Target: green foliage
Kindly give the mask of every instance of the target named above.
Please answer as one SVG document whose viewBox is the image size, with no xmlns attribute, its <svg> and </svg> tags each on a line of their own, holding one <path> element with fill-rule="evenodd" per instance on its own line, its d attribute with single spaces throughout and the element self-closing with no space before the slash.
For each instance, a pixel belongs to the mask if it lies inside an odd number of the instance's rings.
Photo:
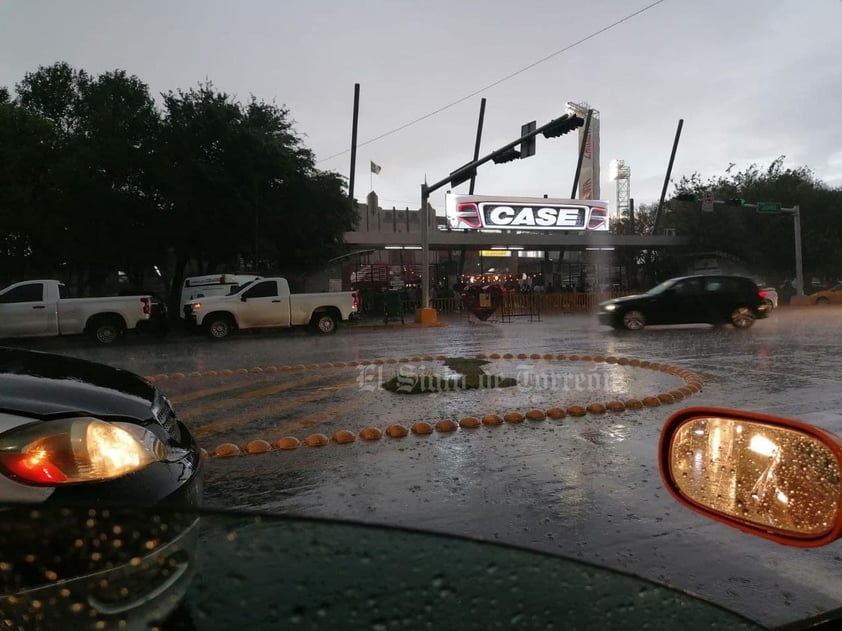
<svg viewBox="0 0 842 631">
<path fill-rule="evenodd" d="M 6 210 L 5 220 L 15 226 L 16 257 L 11 266 L 19 273 L 21 266 L 29 273 L 74 272 L 86 284 L 96 284 L 114 270 L 142 266 L 163 251 L 151 237 L 156 233 L 156 208 L 149 196 L 145 175 L 148 170 L 152 136 L 159 120 L 146 85 L 118 70 L 95 78 L 61 63 L 28 74 L 17 86 L 17 99 L 4 106 L 7 115 L 2 122 L 0 152 L 12 152 L 9 161 L 17 176 L 0 192 L 0 206 Z M 27 243 L 22 257 L 17 245 Z"/>
<path fill-rule="evenodd" d="M 244 105 L 208 83 L 163 95 L 163 108 L 157 108 L 146 83 L 120 69 L 94 76 L 61 62 L 27 74 L 12 93 L 0 87 L 0 220 L 0 272 L 3 282 L 36 274 L 73 275 L 90 284 L 100 283 L 105 275 L 120 269 L 136 276 L 174 255 L 172 282 L 175 295 L 188 260 L 196 260 L 207 271 L 242 258 L 261 270 L 310 271 L 341 251 L 343 233 L 354 227 L 357 217 L 346 197 L 342 176 L 316 169 L 313 154 L 298 137 L 286 109 L 252 98 Z"/>
<path fill-rule="evenodd" d="M 631 288 L 638 288 L 636 275 L 639 270 L 644 287 L 649 287 L 667 278 L 679 274 L 684 270 L 672 249 L 635 249 L 625 248 L 618 251 L 619 260 L 629 271 Z M 657 203 L 642 204 L 634 209 L 634 230 L 630 230 L 631 219 L 627 214 L 612 221 L 610 229 L 613 234 L 632 234 L 640 235 L 653 233 L 657 208 Z"/>
<path fill-rule="evenodd" d="M 634 209 L 634 228 L 630 231 L 630 218 L 628 213 L 613 220 L 610 225 L 610 231 L 614 234 L 650 234 L 653 228 L 657 204 L 642 204 Z"/>
<path fill-rule="evenodd" d="M 676 193 L 694 193 L 699 195 L 706 190 L 713 191 L 717 200 L 744 199 L 749 204 L 760 202 L 780 202 L 785 207 L 799 206 L 801 211 L 803 255 L 805 274 L 836 279 L 842 269 L 842 188 L 831 189 L 816 178 L 810 169 L 802 166 L 793 168 L 785 167 L 782 155 L 764 168 L 754 163 L 741 171 L 733 172 L 733 164 L 722 175 L 703 180 L 698 173 L 683 177 L 676 183 Z M 752 208 L 742 208 L 736 205 L 716 205 L 713 212 L 702 212 L 700 204 L 672 202 L 672 211 L 664 216 L 660 226 L 673 226 L 681 233 L 691 237 L 690 249 L 697 251 L 721 251 L 740 258 L 753 273 L 781 279 L 794 277 L 794 235 L 792 215 L 761 214 Z"/>
</svg>

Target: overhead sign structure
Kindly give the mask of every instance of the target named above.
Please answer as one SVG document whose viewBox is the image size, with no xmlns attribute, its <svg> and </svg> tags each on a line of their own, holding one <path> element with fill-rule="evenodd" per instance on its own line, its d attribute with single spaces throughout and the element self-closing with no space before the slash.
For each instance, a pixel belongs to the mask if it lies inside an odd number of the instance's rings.
<svg viewBox="0 0 842 631">
<path fill-rule="evenodd" d="M 599 200 L 583 200 L 467 195 L 459 195 L 447 194 L 445 198 L 447 223 L 451 229 L 537 231 L 563 230 L 568 231 L 608 231 L 608 202 Z"/>
<path fill-rule="evenodd" d="M 707 212 L 713 212 L 715 199 L 713 191 L 707 190 L 703 192 L 702 199 L 702 211 Z"/>
</svg>

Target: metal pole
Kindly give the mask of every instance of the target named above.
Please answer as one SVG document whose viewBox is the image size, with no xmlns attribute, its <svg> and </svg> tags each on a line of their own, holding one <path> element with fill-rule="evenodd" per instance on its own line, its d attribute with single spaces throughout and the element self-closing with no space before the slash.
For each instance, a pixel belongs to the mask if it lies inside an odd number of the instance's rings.
<svg viewBox="0 0 842 631">
<path fill-rule="evenodd" d="M 576 192 L 579 180 L 585 151 L 587 144 L 593 109 L 588 109 L 583 131 L 583 135 L 579 153 L 570 199 L 576 199 Z"/>
<path fill-rule="evenodd" d="M 464 165 L 460 167 L 441 180 L 427 186 L 428 194 L 433 192 L 446 185 L 451 184 L 455 181 L 464 182 L 469 180 L 473 170 L 491 160 L 497 155 L 508 150 L 516 147 L 526 141 L 570 118 L 570 115 L 566 115 L 552 120 L 546 124 L 497 149 L 486 155 Z"/>
<path fill-rule="evenodd" d="M 683 119 L 680 119 L 677 128 L 666 174 L 653 226 L 652 234 L 657 234 L 658 225 L 659 223 L 663 205 L 670 179 L 676 153 L 683 125 Z"/>
<path fill-rule="evenodd" d="M 474 150 L 473 161 L 477 161 L 479 157 L 484 118 L 486 99 L 482 97 L 481 102 Z M 470 178 L 469 192 L 470 196 L 474 194 L 476 174 Z"/>
<path fill-rule="evenodd" d="M 256 274 L 258 272 L 259 244 L 259 214 L 258 191 L 257 179 L 253 178 L 254 208 L 255 213 L 254 238 L 254 255 L 253 270 Z"/>
<path fill-rule="evenodd" d="M 355 167 L 356 160 L 357 136 L 359 109 L 360 84 L 355 82 L 354 93 L 354 102 L 353 109 L 351 151 L 349 182 L 349 198 L 353 209 L 356 210 L 354 207 Z"/>
<path fill-rule="evenodd" d="M 429 268 L 430 259 L 429 254 L 429 214 L 428 210 L 429 190 L 427 184 L 422 184 L 421 189 L 421 205 L 419 218 L 421 222 L 421 259 L 422 267 L 421 271 L 422 281 L 422 285 L 421 308 L 429 308 L 430 287 Z"/>
<path fill-rule="evenodd" d="M 800 210 L 800 206 L 796 205 L 793 207 L 794 213 L 794 234 L 795 246 L 796 268 L 797 295 L 801 296 L 804 295 L 804 285 L 802 259 L 801 233 Z"/>
</svg>

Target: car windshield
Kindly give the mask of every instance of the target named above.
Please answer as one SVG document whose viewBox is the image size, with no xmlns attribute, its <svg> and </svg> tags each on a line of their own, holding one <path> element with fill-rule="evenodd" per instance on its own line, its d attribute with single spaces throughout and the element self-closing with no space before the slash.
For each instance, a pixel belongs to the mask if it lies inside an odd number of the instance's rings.
<svg viewBox="0 0 842 631">
<path fill-rule="evenodd" d="M 481 540 L 575 560 L 673 589 L 766 626 L 792 628 L 828 613 L 842 621 L 838 584 L 842 502 L 791 517 L 807 492 L 774 482 L 782 446 L 738 426 L 705 425 L 686 439 L 675 475 L 710 482 L 735 515 L 768 515 L 768 527 L 810 521 L 827 541 L 809 553 L 744 533 L 679 503 L 658 466 L 666 420 L 683 408 L 754 410 L 797 420 L 842 435 L 842 166 L 839 49 L 842 1 L 699 3 L 665 0 L 583 2 L 201 3 L 124 3 L 43 1 L 0 4 L 0 144 L 0 502 L 191 510 L 375 524 Z M 137 555 L 118 558 L 119 581 L 87 580 L 106 565 L 96 519 L 86 535 L 60 541 L 78 556 L 52 567 L 51 539 L 26 516 L 7 514 L 15 536 L 46 547 L 9 565 L 0 553 L 0 622 L 27 589 L 42 614 L 60 599 L 125 616 L 134 608 L 165 608 L 163 593 L 189 584 L 192 567 L 240 590 L 287 561 L 276 547 L 251 546 L 247 535 L 231 535 L 255 560 L 246 573 L 225 571 L 226 557 L 202 546 L 201 566 L 152 521 Z M 461 596 L 469 574 L 450 569 L 447 551 L 430 552 L 443 571 L 415 593 L 385 575 L 379 591 L 350 588 L 344 596 L 373 629 L 432 626 L 417 617 L 375 617 L 386 591 L 429 606 L 478 612 L 487 605 Z M 498 616 L 498 627 L 533 628 L 531 583 L 489 562 L 482 568 L 487 594 L 518 593 L 524 604 Z M 355 534 L 338 554 L 365 575 L 390 550 L 374 535 Z M 304 626 L 335 603 L 302 599 L 276 626 Z M 607 609 L 602 629 L 617 625 L 648 599 L 649 589 Z M 730 467 L 709 468 L 739 452 L 755 477 L 731 485 Z M 424 547 L 400 549 L 405 568 L 421 564 Z M 148 555 L 161 561 L 151 577 L 130 572 Z M 65 586 L 35 598 L 41 578 Z M 562 570 L 546 577 L 546 585 L 567 584 Z M 813 546 L 819 537 L 810 530 L 798 542 Z M 319 547 L 304 531 L 301 549 Z M 34 617 L 16 627 L 38 628 Z"/>
</svg>

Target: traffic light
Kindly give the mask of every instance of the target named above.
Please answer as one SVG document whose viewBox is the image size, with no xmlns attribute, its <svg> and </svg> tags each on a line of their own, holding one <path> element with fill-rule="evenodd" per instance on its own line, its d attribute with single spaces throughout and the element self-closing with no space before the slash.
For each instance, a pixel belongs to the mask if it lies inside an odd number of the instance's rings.
<svg viewBox="0 0 842 631">
<path fill-rule="evenodd" d="M 676 195 L 672 198 L 676 201 L 687 202 L 694 202 L 699 201 L 700 198 L 699 195 L 692 193 L 680 193 Z"/>
<path fill-rule="evenodd" d="M 503 163 L 518 159 L 522 156 L 519 151 L 513 148 L 503 151 L 499 152 L 493 156 L 493 163 L 498 164 Z"/>
<path fill-rule="evenodd" d="M 542 132 L 545 138 L 555 138 L 570 132 L 584 125 L 584 119 L 578 116 L 569 114 L 563 116 L 549 124 Z"/>
<path fill-rule="evenodd" d="M 733 206 L 740 206 L 740 207 L 744 206 L 746 202 L 745 199 L 739 198 L 734 198 L 726 200 L 726 205 Z"/>
</svg>

